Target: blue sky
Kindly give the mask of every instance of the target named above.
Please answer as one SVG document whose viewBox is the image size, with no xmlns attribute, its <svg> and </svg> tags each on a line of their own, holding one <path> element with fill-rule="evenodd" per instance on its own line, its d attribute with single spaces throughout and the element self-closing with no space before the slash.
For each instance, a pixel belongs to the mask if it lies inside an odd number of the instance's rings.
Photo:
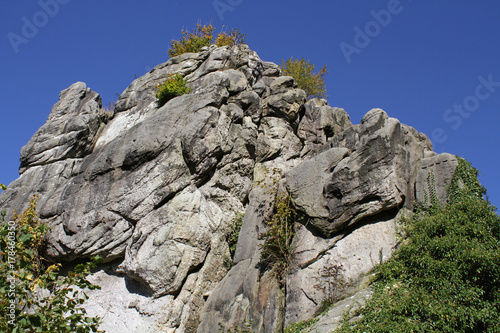
<svg viewBox="0 0 500 333">
<path fill-rule="evenodd" d="M 21 148 L 45 121 L 60 91 L 77 81 L 83 81 L 93 90 L 101 94 L 104 104 L 111 102 L 138 76 L 168 59 L 167 51 L 171 40 L 181 38 L 180 29 L 192 29 L 197 22 L 206 23 L 210 22 L 220 30 L 222 26 L 238 28 L 247 35 L 246 43 L 264 60 L 279 63 L 288 57 L 305 58 L 320 67 L 326 64 L 329 73 L 326 77 L 329 105 L 345 108 L 354 123 L 358 123 L 364 114 L 374 107 L 382 108 L 390 115 L 428 135 L 433 142 L 435 151 L 452 153 L 468 159 L 481 172 L 480 181 L 487 187 L 490 200 L 496 206 L 500 205 L 499 157 L 498 153 L 500 113 L 500 2 L 491 0 L 476 1 L 454 0 L 431 1 L 413 0 L 354 1 L 350 0 L 269 1 L 251 0 L 116 1 L 48 0 L 35 1 L 7 0 L 0 4 L 0 181 L 6 185 L 18 177 L 19 156 Z"/>
</svg>

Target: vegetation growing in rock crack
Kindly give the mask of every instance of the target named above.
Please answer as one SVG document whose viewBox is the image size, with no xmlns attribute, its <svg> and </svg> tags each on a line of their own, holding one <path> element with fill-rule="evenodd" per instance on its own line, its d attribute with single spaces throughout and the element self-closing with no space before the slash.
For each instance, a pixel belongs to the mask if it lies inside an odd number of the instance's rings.
<svg viewBox="0 0 500 333">
<path fill-rule="evenodd" d="M 186 94 L 190 92 L 191 88 L 186 86 L 187 82 L 182 75 L 178 74 L 170 74 L 165 82 L 157 85 L 158 89 L 156 93 L 157 103 L 159 107 L 160 107 L 167 103 L 172 98 Z"/>
<path fill-rule="evenodd" d="M 219 328 L 218 333 L 253 333 L 252 328 L 252 322 L 250 319 L 249 321 L 245 320 L 242 324 L 242 326 L 238 325 L 232 328 L 225 330 L 223 325 L 219 322 Z"/>
<path fill-rule="evenodd" d="M 495 213 L 496 209 L 484 198 L 485 190 L 477 179 L 477 171 L 466 160 L 460 159 L 448 192 L 448 203 L 442 207 L 436 206 L 421 209 L 414 217 L 407 227 L 408 238 L 390 260 L 376 269 L 376 276 L 373 284 L 374 294 L 365 307 L 358 312 L 363 317 L 354 323 L 344 322 L 340 332 L 497 332 L 500 325 L 500 217 Z"/>
<path fill-rule="evenodd" d="M 202 47 L 210 46 L 214 37 L 213 33 L 215 28 L 212 24 L 204 25 L 197 23 L 196 28 L 190 32 L 186 30 L 181 30 L 182 36 L 181 40 L 172 40 L 170 44 L 170 48 L 168 51 L 169 56 L 172 57 L 191 52 L 193 53 L 200 52 Z M 246 35 L 241 33 L 238 29 L 231 29 L 227 33 L 224 29 L 216 35 L 215 43 L 218 47 L 225 46 L 232 46 L 245 43 Z"/>
<path fill-rule="evenodd" d="M 294 333 L 309 332 L 307 331 L 303 331 L 312 327 L 319 321 L 319 317 L 314 317 L 316 318 L 313 318 L 295 323 L 294 323 L 290 325 L 284 329 L 284 333 Z"/>
<path fill-rule="evenodd" d="M 318 283 L 313 286 L 318 290 L 322 290 L 325 296 L 316 312 L 319 314 L 325 311 L 339 299 L 342 293 L 348 285 L 348 283 L 344 277 L 344 273 L 345 269 L 341 263 L 333 263 L 328 259 L 325 266 L 320 269 L 316 278 Z"/>
<path fill-rule="evenodd" d="M 42 257 L 41 252 L 44 236 L 50 228 L 40 221 L 36 212 L 37 196 L 30 200 L 29 207 L 19 215 L 15 214 L 10 222 L 4 220 L 6 214 L 4 210 L 0 216 L 0 291 L 0 332 L 103 332 L 98 329 L 99 318 L 86 316 L 86 309 L 81 307 L 88 296 L 78 288 L 99 289 L 85 278 L 100 260 L 97 256 L 92 262 L 77 265 L 73 271 L 63 276 L 58 273 L 62 264 L 52 264 Z"/>
<path fill-rule="evenodd" d="M 303 58 L 299 60 L 291 57 L 287 60 L 282 59 L 281 66 L 282 75 L 289 76 L 294 78 L 299 88 L 305 91 L 308 99 L 315 98 L 327 98 L 324 77 L 327 74 L 326 65 L 317 73 L 313 73 L 315 66 Z"/>
<path fill-rule="evenodd" d="M 268 218 L 265 220 L 268 227 L 267 231 L 259 235 L 259 239 L 265 241 L 260 245 L 261 251 L 261 259 L 265 267 L 269 267 L 274 270 L 281 286 L 285 286 L 286 275 L 293 255 L 292 241 L 295 233 L 294 228 L 294 224 L 298 219 L 298 215 L 293 203 L 291 197 L 288 193 L 279 190 L 278 182 L 280 178 L 278 169 L 273 169 L 272 174 L 273 184 L 269 187 L 267 192 L 272 196 L 272 204 L 268 213 Z"/>
<path fill-rule="evenodd" d="M 235 216 L 230 222 L 228 230 L 226 234 L 226 240 L 228 244 L 230 252 L 230 258 L 225 259 L 225 266 L 229 269 L 232 265 L 232 260 L 233 260 L 239 235 L 243 223 L 244 213 L 239 211 Z"/>
</svg>

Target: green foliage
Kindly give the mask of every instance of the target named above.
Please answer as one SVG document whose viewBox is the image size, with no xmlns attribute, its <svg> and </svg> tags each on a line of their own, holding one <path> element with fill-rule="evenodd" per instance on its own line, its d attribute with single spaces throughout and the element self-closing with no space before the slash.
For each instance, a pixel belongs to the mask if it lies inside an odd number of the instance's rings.
<svg viewBox="0 0 500 333">
<path fill-rule="evenodd" d="M 225 330 L 223 325 L 220 322 L 219 324 L 219 328 L 218 333 L 252 333 L 252 321 L 247 321 L 245 320 L 242 325 L 243 326 L 239 326 L 239 325 L 229 329 Z"/>
<path fill-rule="evenodd" d="M 320 317 L 316 317 L 308 320 L 298 322 L 290 325 L 284 329 L 284 333 L 300 333 L 312 327 L 318 322 L 319 318 Z"/>
<path fill-rule="evenodd" d="M 182 36 L 183 36 L 179 41 L 175 40 L 171 40 L 171 47 L 168 51 L 169 56 L 172 57 L 186 53 L 193 52 L 199 52 L 202 47 L 210 45 L 212 41 L 213 37 L 213 30 L 215 29 L 211 24 L 202 26 L 200 23 L 197 23 L 196 28 L 190 32 L 185 30 L 181 30 Z"/>
<path fill-rule="evenodd" d="M 212 24 L 204 25 L 197 23 L 196 28 L 190 32 L 181 29 L 182 37 L 180 40 L 172 40 L 170 49 L 168 51 L 169 56 L 172 57 L 191 52 L 199 52 L 202 47 L 209 46 L 211 45 L 213 38 L 213 32 L 215 29 Z M 244 43 L 246 35 L 241 33 L 238 29 L 231 29 L 228 33 L 223 30 L 216 37 L 215 43 L 218 47 L 225 46 L 232 46 Z"/>
<path fill-rule="evenodd" d="M 0 189 L 2 190 L 6 190 L 7 188 L 4 184 L 0 183 Z"/>
<path fill-rule="evenodd" d="M 261 259 L 265 266 L 274 269 L 281 286 L 285 286 L 285 279 L 293 254 L 292 242 L 294 235 L 294 224 L 298 219 L 298 214 L 293 204 L 291 196 L 285 192 L 280 192 L 278 189 L 279 175 L 278 177 L 279 170 L 273 168 L 273 184 L 268 190 L 268 194 L 273 195 L 273 204 L 266 220 L 268 227 L 267 231 L 259 235 L 259 240 L 264 240 L 263 244 L 259 245 L 261 249 Z"/>
<path fill-rule="evenodd" d="M 244 213 L 240 212 L 232 219 L 232 220 L 230 224 L 229 232 L 227 233 L 226 238 L 227 241 L 229 246 L 231 257 L 232 259 L 234 256 L 238 239 L 241 228 L 243 223 Z"/>
<path fill-rule="evenodd" d="M 215 41 L 215 45 L 219 47 L 226 46 L 226 45 L 231 47 L 232 46 L 241 44 L 245 43 L 246 35 L 241 33 L 238 29 L 231 29 L 228 34 L 224 31 L 221 31 L 217 36 Z"/>
<path fill-rule="evenodd" d="M 158 90 L 156 93 L 157 103 L 159 107 L 163 106 L 166 103 L 172 98 L 186 94 L 190 92 L 191 88 L 186 86 L 187 83 L 183 76 L 179 74 L 170 74 L 165 82 L 157 86 Z"/>
<path fill-rule="evenodd" d="M 74 287 L 93 289 L 99 288 L 85 279 L 100 259 L 96 257 L 92 262 L 77 265 L 73 271 L 64 276 L 59 274 L 60 264 L 51 264 L 41 256 L 41 249 L 43 242 L 43 238 L 49 229 L 47 225 L 40 221 L 36 212 L 37 196 L 30 201 L 29 207 L 20 215 L 14 214 L 12 221 L 8 222 L 4 221 L 5 211 L 1 214 L 0 223 L 0 280 L 0 332 L 98 332 L 99 318 L 86 316 L 86 310 L 80 306 L 88 298 L 83 291 L 79 291 Z"/>
<path fill-rule="evenodd" d="M 465 160 L 459 158 L 459 164 L 448 191 L 449 195 L 448 205 L 415 215 L 411 224 L 407 227 L 408 239 L 388 262 L 378 267 L 375 281 L 372 285 L 375 293 L 361 311 L 362 319 L 353 324 L 345 322 L 340 332 L 498 332 L 500 324 L 500 217 L 495 213 L 495 209 L 483 197 L 485 191 L 477 179 L 477 171 Z"/>
<path fill-rule="evenodd" d="M 299 60 L 292 57 L 285 61 L 283 58 L 281 65 L 282 75 L 291 76 L 294 78 L 299 88 L 305 91 L 309 99 L 314 98 L 327 98 L 324 79 L 324 75 L 328 73 L 326 69 L 326 64 L 318 73 L 313 73 L 315 66 L 303 58 Z"/>
</svg>

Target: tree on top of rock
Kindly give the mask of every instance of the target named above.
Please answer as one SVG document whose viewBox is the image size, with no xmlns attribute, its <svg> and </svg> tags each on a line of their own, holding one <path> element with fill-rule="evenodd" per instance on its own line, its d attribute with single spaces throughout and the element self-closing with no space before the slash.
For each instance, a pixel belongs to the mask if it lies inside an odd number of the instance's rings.
<svg viewBox="0 0 500 333">
<path fill-rule="evenodd" d="M 287 60 L 282 60 L 281 66 L 282 74 L 288 76 L 292 76 L 295 80 L 299 88 L 304 90 L 306 92 L 308 99 L 315 98 L 327 98 L 324 79 L 324 75 L 328 73 L 326 69 L 326 64 L 318 73 L 313 73 L 315 66 L 303 58 L 299 60 L 291 57 Z"/>
<path fill-rule="evenodd" d="M 212 44 L 214 27 L 211 23 L 203 26 L 199 23 L 197 23 L 196 28 L 190 32 L 186 30 L 181 30 L 183 37 L 179 40 L 172 40 L 170 49 L 168 51 L 169 56 L 172 57 L 191 52 L 194 53 L 200 51 L 202 47 L 209 46 Z M 227 32 L 223 30 L 216 36 L 215 44 L 219 47 L 224 46 L 232 46 L 244 43 L 246 35 L 241 33 L 238 29 L 232 29 Z"/>
</svg>

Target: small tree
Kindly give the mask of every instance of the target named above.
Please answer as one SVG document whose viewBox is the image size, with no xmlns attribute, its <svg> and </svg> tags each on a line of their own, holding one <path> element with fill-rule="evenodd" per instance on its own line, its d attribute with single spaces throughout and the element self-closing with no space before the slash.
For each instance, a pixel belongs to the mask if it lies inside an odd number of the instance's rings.
<svg viewBox="0 0 500 333">
<path fill-rule="evenodd" d="M 100 260 L 97 256 L 92 262 L 77 265 L 73 271 L 63 276 L 59 274 L 61 264 L 52 264 L 41 256 L 43 237 L 50 228 L 39 220 L 36 210 L 37 196 L 30 200 L 29 207 L 20 215 L 14 214 L 12 221 L 8 222 L 4 221 L 5 210 L 0 216 L 0 332 L 7 332 L 98 332 L 99 318 L 86 316 L 86 310 L 81 306 L 87 298 L 87 294 L 77 288 L 99 289 L 85 278 Z"/>
<path fill-rule="evenodd" d="M 299 88 L 305 91 L 309 99 L 314 98 L 327 98 L 324 79 L 324 75 L 328 73 L 326 69 L 326 64 L 318 73 L 313 73 L 315 66 L 303 58 L 299 60 L 291 57 L 287 60 L 282 60 L 281 66 L 282 74 L 288 76 L 292 76 L 295 80 Z"/>
</svg>

